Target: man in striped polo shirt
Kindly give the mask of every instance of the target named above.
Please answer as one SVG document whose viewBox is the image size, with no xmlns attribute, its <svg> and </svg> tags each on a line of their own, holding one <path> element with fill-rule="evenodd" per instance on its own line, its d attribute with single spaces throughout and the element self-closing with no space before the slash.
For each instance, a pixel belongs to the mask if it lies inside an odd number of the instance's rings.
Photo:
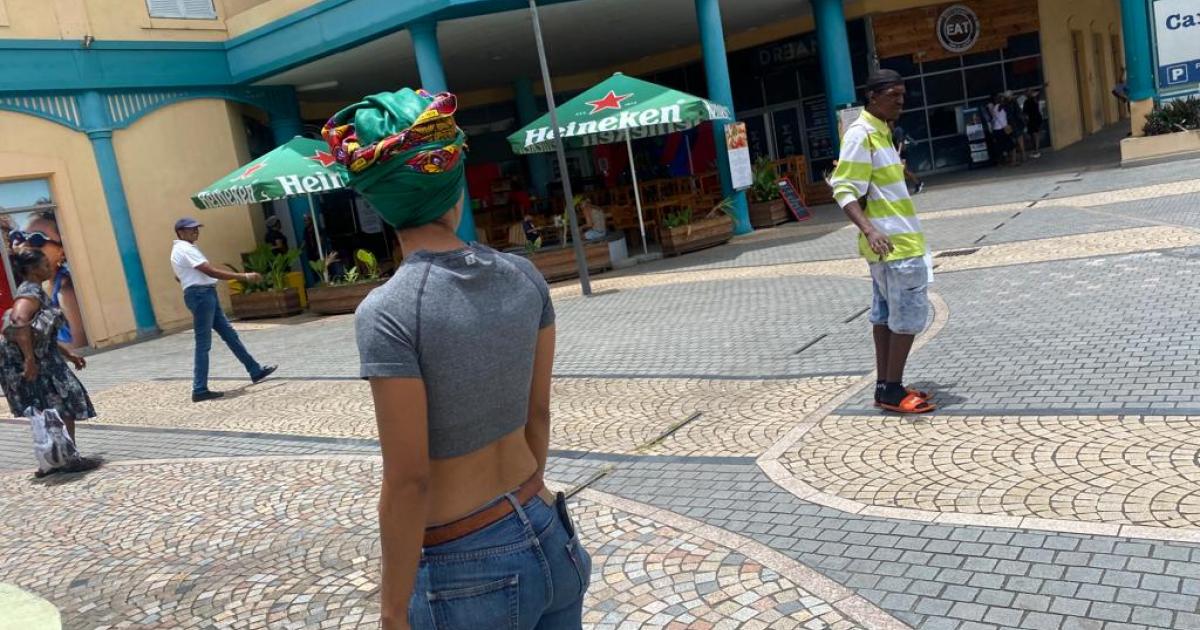
<svg viewBox="0 0 1200 630">
<path fill-rule="evenodd" d="M 830 179 L 835 199 L 859 231 L 858 251 L 868 261 L 873 282 L 873 301 L 870 315 L 876 352 L 877 380 L 875 394 L 876 405 L 887 410 L 902 413 L 926 413 L 934 409 L 928 394 L 905 387 L 903 381 L 904 370 L 916 334 L 925 328 L 930 309 L 926 288 L 932 279 L 929 251 L 906 184 L 903 164 L 893 142 L 889 124 L 898 120 L 904 105 L 905 87 L 902 77 L 893 70 L 879 70 L 869 77 L 866 89 L 867 108 L 846 130 L 842 140 L 838 164 Z"/>
</svg>

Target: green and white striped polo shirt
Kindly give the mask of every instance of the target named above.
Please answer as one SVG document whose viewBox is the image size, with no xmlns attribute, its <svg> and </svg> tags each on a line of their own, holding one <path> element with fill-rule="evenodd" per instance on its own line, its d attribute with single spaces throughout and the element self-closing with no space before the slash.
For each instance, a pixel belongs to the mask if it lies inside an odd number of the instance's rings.
<svg viewBox="0 0 1200 630">
<path fill-rule="evenodd" d="M 905 181 L 904 170 L 899 154 L 893 144 L 891 131 L 886 123 L 864 110 L 858 119 L 848 127 L 842 139 L 839 162 L 830 179 L 834 197 L 843 209 L 849 203 L 866 197 L 865 214 L 877 230 L 889 237 L 895 249 L 887 257 L 880 257 L 871 250 L 865 236 L 860 234 L 858 243 L 860 254 L 870 262 L 897 260 L 925 256 L 927 252 L 926 241 Z"/>
</svg>

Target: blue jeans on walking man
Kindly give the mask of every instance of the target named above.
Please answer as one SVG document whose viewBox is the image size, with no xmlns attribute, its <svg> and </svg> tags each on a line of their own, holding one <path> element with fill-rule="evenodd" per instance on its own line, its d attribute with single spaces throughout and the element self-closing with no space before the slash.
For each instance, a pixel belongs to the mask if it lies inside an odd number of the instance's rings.
<svg viewBox="0 0 1200 630">
<path fill-rule="evenodd" d="M 212 343 L 212 332 L 216 332 L 246 369 L 253 381 L 263 374 L 264 369 L 248 352 L 222 310 L 219 303 L 217 292 L 214 286 L 190 287 L 184 291 L 184 302 L 193 315 L 195 339 L 193 393 L 208 392 L 209 353 Z"/>
</svg>

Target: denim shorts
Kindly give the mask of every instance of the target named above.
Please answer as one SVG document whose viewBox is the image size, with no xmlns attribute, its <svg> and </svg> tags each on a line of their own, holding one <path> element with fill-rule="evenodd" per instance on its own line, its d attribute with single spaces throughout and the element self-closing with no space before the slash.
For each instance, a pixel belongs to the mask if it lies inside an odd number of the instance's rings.
<svg viewBox="0 0 1200 630">
<path fill-rule="evenodd" d="M 408 619 L 413 630 L 579 630 L 582 626 L 582 603 L 591 575 L 591 560 L 579 541 L 560 494 L 553 506 L 536 496 L 522 507 L 511 494 L 497 500 L 512 502 L 516 510 L 499 521 L 464 537 L 423 550 L 413 594 L 409 604 Z"/>
<path fill-rule="evenodd" d="M 918 334 L 925 328 L 930 310 L 928 297 L 929 269 L 926 257 L 916 257 L 892 261 L 870 263 L 870 272 L 873 282 L 873 299 L 869 321 L 874 325 L 887 325 L 891 332 L 898 334 Z"/>
</svg>

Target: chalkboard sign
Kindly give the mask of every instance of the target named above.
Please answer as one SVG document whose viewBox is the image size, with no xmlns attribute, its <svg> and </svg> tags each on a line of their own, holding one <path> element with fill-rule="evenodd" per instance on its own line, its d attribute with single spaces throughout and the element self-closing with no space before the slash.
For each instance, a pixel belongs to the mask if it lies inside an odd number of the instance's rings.
<svg viewBox="0 0 1200 630">
<path fill-rule="evenodd" d="M 811 214 L 798 192 L 791 182 L 786 177 L 778 179 L 777 183 L 781 196 L 786 204 L 798 221 L 804 221 L 811 218 Z"/>
</svg>

